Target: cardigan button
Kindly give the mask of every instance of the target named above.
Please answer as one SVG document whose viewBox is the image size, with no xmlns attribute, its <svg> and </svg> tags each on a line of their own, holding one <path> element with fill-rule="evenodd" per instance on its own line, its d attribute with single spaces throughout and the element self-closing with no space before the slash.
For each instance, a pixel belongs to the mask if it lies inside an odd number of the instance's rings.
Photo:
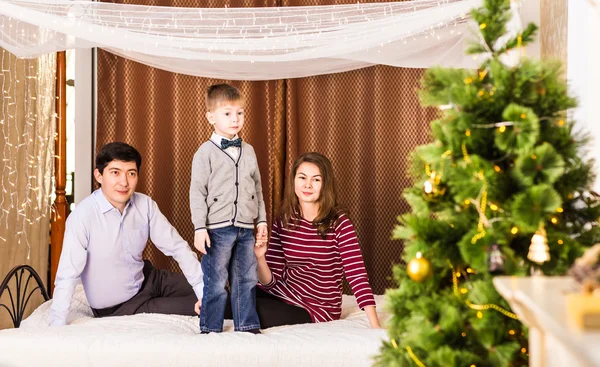
<svg viewBox="0 0 600 367">
<path fill-rule="evenodd" d="M 216 198 L 214 198 L 214 202 L 217 202 L 219 200 Z"/>
</svg>

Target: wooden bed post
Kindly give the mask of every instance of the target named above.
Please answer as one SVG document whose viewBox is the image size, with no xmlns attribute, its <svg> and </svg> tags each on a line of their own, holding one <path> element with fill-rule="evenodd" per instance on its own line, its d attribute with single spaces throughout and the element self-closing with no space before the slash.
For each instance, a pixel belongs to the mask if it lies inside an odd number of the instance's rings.
<svg viewBox="0 0 600 367">
<path fill-rule="evenodd" d="M 55 103 L 56 115 L 55 161 L 55 169 L 56 197 L 53 205 L 51 219 L 51 244 L 50 261 L 51 269 L 50 292 L 53 293 L 55 277 L 61 252 L 64 235 L 66 219 L 69 213 L 69 207 L 66 198 L 66 89 L 66 51 L 57 52 L 56 79 L 56 99 Z"/>
</svg>

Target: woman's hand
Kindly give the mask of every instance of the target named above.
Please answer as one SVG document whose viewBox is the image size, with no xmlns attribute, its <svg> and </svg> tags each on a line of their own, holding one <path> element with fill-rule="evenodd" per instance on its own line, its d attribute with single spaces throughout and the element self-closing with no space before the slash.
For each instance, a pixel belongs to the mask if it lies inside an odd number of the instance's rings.
<svg viewBox="0 0 600 367">
<path fill-rule="evenodd" d="M 261 284 L 266 285 L 270 283 L 272 279 L 272 274 L 270 270 L 265 257 L 267 250 L 267 241 L 257 241 L 254 248 L 254 253 L 257 260 L 257 271 L 258 279 Z"/>
<path fill-rule="evenodd" d="M 371 328 L 381 328 L 381 327 L 375 306 L 366 306 L 364 309 L 367 315 Z"/>
<path fill-rule="evenodd" d="M 254 247 L 254 253 L 257 259 L 261 259 L 265 257 L 267 249 L 267 245 L 266 241 L 257 241 Z"/>
</svg>

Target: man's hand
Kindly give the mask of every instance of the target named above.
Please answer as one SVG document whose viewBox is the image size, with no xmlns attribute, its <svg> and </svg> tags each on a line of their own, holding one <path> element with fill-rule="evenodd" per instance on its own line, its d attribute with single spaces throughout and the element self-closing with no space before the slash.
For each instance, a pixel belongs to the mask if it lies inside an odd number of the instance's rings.
<svg viewBox="0 0 600 367">
<path fill-rule="evenodd" d="M 194 241 L 194 247 L 203 254 L 206 254 L 206 247 L 210 248 L 210 239 L 209 235 L 207 231 L 200 230 L 195 232 Z"/>
<path fill-rule="evenodd" d="M 196 303 L 194 307 L 195 312 L 199 315 L 200 313 L 200 311 L 202 303 L 202 299 L 199 299 Z"/>
</svg>

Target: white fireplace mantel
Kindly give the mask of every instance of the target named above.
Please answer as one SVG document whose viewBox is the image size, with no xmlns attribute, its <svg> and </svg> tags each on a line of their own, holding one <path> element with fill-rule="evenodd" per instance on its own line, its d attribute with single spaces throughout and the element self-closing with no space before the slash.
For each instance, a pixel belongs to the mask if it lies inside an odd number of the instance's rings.
<svg viewBox="0 0 600 367">
<path fill-rule="evenodd" d="M 530 367 L 600 367 L 600 331 L 580 331 L 572 327 L 567 320 L 566 299 L 566 294 L 575 291 L 576 285 L 575 281 L 569 277 L 521 277 L 499 276 L 494 278 L 494 285 L 498 291 L 509 303 L 512 309 L 529 329 L 529 343 Z"/>
</svg>

